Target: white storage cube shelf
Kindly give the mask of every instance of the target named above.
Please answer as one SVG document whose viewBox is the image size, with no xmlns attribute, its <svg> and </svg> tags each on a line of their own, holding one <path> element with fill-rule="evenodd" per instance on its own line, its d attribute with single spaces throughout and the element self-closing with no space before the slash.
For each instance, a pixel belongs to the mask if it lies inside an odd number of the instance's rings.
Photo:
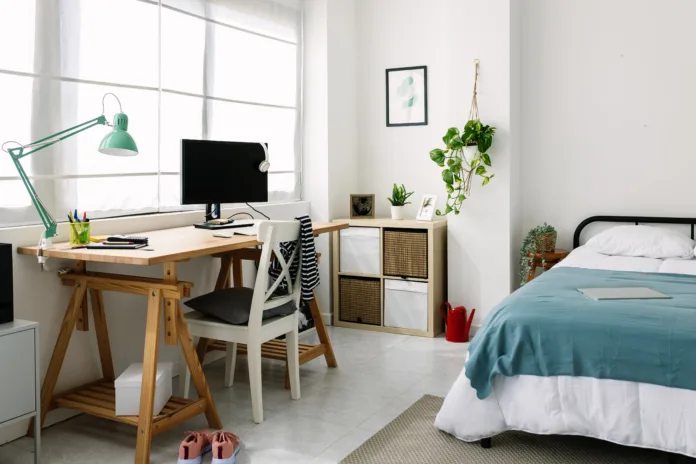
<svg viewBox="0 0 696 464">
<path fill-rule="evenodd" d="M 142 380 L 142 363 L 133 363 L 115 381 L 115 390 L 116 394 L 115 403 L 115 416 L 139 416 Z M 157 368 L 155 397 L 153 411 L 153 416 L 158 416 L 172 395 L 172 375 L 173 363 L 169 362 L 159 363 Z"/>
<path fill-rule="evenodd" d="M 428 331 L 428 284 L 424 282 L 404 281 L 385 279 L 384 284 L 384 325 L 388 327 Z"/>
<path fill-rule="evenodd" d="M 340 272 L 363 274 L 380 275 L 381 271 L 380 258 L 380 229 L 369 227 L 352 227 L 340 231 Z"/>
</svg>

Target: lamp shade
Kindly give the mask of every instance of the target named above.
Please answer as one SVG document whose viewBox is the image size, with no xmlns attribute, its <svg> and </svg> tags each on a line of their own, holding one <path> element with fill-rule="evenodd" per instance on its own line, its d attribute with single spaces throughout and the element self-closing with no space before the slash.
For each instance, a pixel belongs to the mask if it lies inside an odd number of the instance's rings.
<svg viewBox="0 0 696 464">
<path fill-rule="evenodd" d="M 113 127 L 113 131 L 106 135 L 101 142 L 99 148 L 99 152 L 109 155 L 116 156 L 134 156 L 138 154 L 137 146 L 131 135 L 127 132 L 128 124 L 128 118 L 126 114 L 122 113 L 118 113 L 114 115 Z"/>
</svg>

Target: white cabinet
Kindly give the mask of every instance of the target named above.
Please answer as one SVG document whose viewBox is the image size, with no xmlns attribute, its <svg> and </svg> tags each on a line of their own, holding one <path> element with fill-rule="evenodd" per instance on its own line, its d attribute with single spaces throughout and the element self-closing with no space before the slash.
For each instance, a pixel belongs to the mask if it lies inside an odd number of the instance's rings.
<svg viewBox="0 0 696 464">
<path fill-rule="evenodd" d="M 381 275 L 380 266 L 380 229 L 371 227 L 351 227 L 340 231 L 340 272 L 377 275 Z"/>
<path fill-rule="evenodd" d="M 6 426 L 28 418 L 40 416 L 40 376 L 38 358 L 38 344 L 39 338 L 38 323 L 19 320 L 4 324 L 0 324 L 0 426 Z M 40 445 L 40 420 L 35 420 L 35 463 L 39 463 Z"/>
<path fill-rule="evenodd" d="M 428 328 L 428 286 L 427 282 L 421 282 L 402 280 L 395 280 L 385 279 L 384 286 L 384 325 L 388 327 L 426 331 Z"/>
</svg>

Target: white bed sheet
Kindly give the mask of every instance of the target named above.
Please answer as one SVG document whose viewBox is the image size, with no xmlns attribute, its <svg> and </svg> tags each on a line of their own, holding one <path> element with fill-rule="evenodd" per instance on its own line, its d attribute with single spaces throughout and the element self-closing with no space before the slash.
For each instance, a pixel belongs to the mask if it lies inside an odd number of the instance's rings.
<svg viewBox="0 0 696 464">
<path fill-rule="evenodd" d="M 592 269 L 614 270 L 642 272 L 656 272 L 689 274 L 696 275 L 696 259 L 668 259 L 664 260 L 651 258 L 635 257 L 610 256 L 597 253 L 585 246 L 581 246 L 571 252 L 568 257 L 556 265 L 556 267 L 578 267 Z"/>
<path fill-rule="evenodd" d="M 484 400 L 479 400 L 463 370 L 451 388 L 435 421 L 436 427 L 465 441 L 476 441 L 510 430 L 520 430 L 538 434 L 563 434 L 589 436 L 625 445 L 656 449 L 696 457 L 696 391 L 633 382 L 568 376 L 541 377 L 533 376 L 495 377 L 492 394 Z M 696 260 L 664 260 L 645 258 L 606 256 L 580 246 L 557 266 L 645 272 L 658 272 L 696 274 Z"/>
</svg>

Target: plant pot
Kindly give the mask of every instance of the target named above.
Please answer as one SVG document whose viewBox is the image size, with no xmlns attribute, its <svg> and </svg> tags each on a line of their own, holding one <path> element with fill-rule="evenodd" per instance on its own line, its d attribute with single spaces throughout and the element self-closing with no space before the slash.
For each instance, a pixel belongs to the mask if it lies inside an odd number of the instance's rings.
<svg viewBox="0 0 696 464">
<path fill-rule="evenodd" d="M 473 145 L 468 145 L 463 148 L 463 157 L 469 165 L 470 165 L 476 154 L 477 150 L 477 144 L 471 144 Z"/>
<path fill-rule="evenodd" d="M 404 218 L 404 211 L 405 207 L 403 206 L 391 206 L 391 215 L 393 220 L 403 220 Z"/>
<path fill-rule="evenodd" d="M 538 235 L 535 240 L 536 240 L 536 249 L 537 253 L 546 253 L 555 251 L 557 236 L 557 231 L 552 231 L 554 232 L 550 232 Z"/>
</svg>

